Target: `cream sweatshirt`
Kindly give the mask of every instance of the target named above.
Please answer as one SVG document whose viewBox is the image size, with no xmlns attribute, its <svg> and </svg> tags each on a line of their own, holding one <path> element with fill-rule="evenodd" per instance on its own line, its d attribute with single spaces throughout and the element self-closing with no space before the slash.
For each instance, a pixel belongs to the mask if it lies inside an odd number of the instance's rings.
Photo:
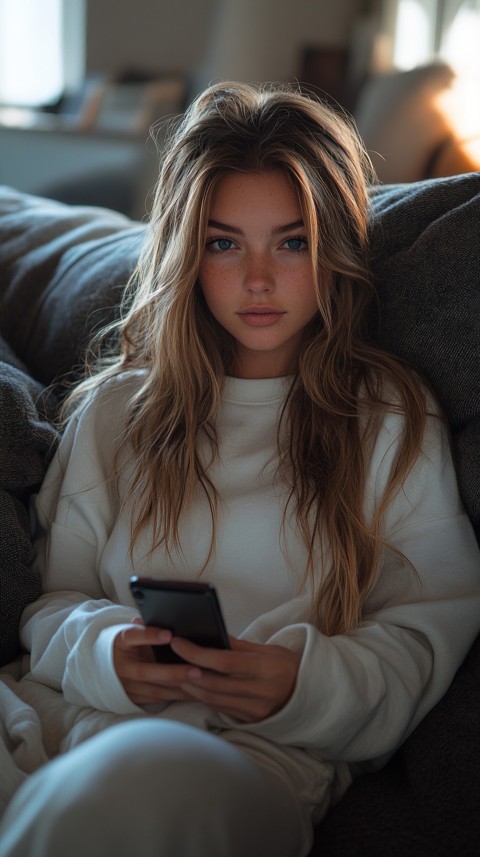
<svg viewBox="0 0 480 857">
<path fill-rule="evenodd" d="M 461 504 L 445 429 L 437 417 L 429 418 L 421 456 L 385 515 L 385 539 L 410 559 L 417 575 L 386 550 L 378 580 L 366 603 L 362 624 L 352 633 L 327 638 L 308 621 L 310 592 L 298 590 L 307 555 L 290 516 L 281 539 L 285 489 L 275 478 L 276 422 L 288 388 L 288 379 L 247 380 L 227 378 L 218 420 L 219 454 L 209 473 L 221 496 L 217 550 L 200 579 L 216 584 L 229 633 L 257 642 L 278 644 L 302 653 L 295 692 L 282 710 L 257 724 L 242 725 L 197 703 L 169 703 L 156 715 L 178 719 L 215 731 L 271 758 L 284 769 L 295 769 L 300 790 L 313 805 L 319 780 L 338 778 L 337 793 L 344 791 L 352 765 L 378 766 L 407 736 L 445 692 L 480 628 L 480 555 L 472 529 Z M 127 585 L 132 574 L 198 580 L 208 552 L 212 528 L 207 503 L 201 491 L 180 522 L 181 550 L 169 556 L 162 547 L 149 557 L 149 532 L 144 534 L 129 557 L 131 507 L 124 500 L 133 466 L 129 452 L 122 453 L 120 483 L 113 479 L 113 453 L 128 399 L 141 382 L 134 372 L 108 383 L 67 430 L 37 498 L 36 568 L 42 579 L 44 595 L 23 613 L 22 641 L 31 653 L 31 679 L 63 693 L 66 702 L 120 715 L 139 715 L 140 709 L 129 700 L 113 668 L 112 651 L 114 636 L 138 614 Z M 387 415 L 383 422 L 371 457 L 365 501 L 368 515 L 383 495 L 404 422 L 399 415 Z"/>
</svg>

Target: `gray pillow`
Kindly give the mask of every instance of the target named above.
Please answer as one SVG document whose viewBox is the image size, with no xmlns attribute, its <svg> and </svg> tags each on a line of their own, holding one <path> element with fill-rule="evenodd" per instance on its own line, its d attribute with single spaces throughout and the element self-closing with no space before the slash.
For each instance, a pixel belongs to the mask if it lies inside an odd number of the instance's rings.
<svg viewBox="0 0 480 857">
<path fill-rule="evenodd" d="M 136 262 L 145 227 L 116 212 L 100 208 L 68 205 L 22 193 L 7 187 L 0 187 L 0 333 L 36 378 L 44 384 L 50 384 L 54 378 L 65 376 L 81 364 L 84 350 L 93 332 L 114 317 L 125 285 Z"/>
<path fill-rule="evenodd" d="M 4 341 L 0 338 L 0 585 L 0 666 L 10 661 L 19 650 L 18 625 L 21 613 L 25 606 L 40 595 L 40 583 L 31 570 L 32 551 L 27 507 L 29 495 L 39 487 L 58 440 L 58 433 L 51 421 L 55 410 L 55 403 L 51 396 L 46 396 L 42 386 L 32 379 Z"/>
<path fill-rule="evenodd" d="M 452 430 L 453 445 L 462 497 L 477 534 L 480 539 L 480 172 L 465 175 L 404 185 L 382 186 L 372 192 L 374 216 L 372 227 L 372 263 L 378 295 L 378 304 L 372 308 L 371 323 L 372 336 L 385 347 L 406 359 L 428 380 L 443 406 Z"/>
</svg>

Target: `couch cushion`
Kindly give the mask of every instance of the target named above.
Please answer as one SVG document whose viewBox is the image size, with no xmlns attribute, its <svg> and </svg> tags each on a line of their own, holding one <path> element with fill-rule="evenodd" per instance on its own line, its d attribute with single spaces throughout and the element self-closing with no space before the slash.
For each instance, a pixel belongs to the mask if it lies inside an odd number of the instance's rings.
<svg viewBox="0 0 480 857">
<path fill-rule="evenodd" d="M 0 337 L 0 545 L 0 666 L 10 661 L 19 649 L 18 626 L 21 613 L 25 606 L 40 595 L 40 582 L 33 574 L 30 567 L 32 556 L 29 518 L 27 508 L 28 497 L 40 484 L 56 446 L 58 433 L 51 421 L 56 405 L 51 394 L 47 397 L 41 385 L 33 381 L 20 362 Z"/>
<path fill-rule="evenodd" d="M 454 70 L 444 62 L 435 62 L 404 71 L 396 71 L 374 75 L 362 87 L 355 110 L 357 124 L 381 182 L 414 182 L 440 174 L 431 172 L 436 157 L 446 143 L 453 139 L 451 118 L 442 103 L 446 94 L 450 93 L 456 78 Z M 465 169 L 475 169 L 473 165 Z"/>
<path fill-rule="evenodd" d="M 7 187 L 0 187 L 0 332 L 35 377 L 45 384 L 69 372 L 80 363 L 91 334 L 114 316 L 123 290 L 138 256 L 140 243 L 145 227 L 130 220 L 121 214 L 102 208 L 71 206 L 22 193 Z"/>
<path fill-rule="evenodd" d="M 332 809 L 316 832 L 315 843 L 311 857 L 419 857 L 452 857 L 459 855 L 470 857 L 477 855 L 480 838 L 480 815 L 478 808 L 480 789 L 480 733 L 479 722 L 480 700 L 480 640 L 479 636 L 446 695 L 429 714 L 383 770 L 357 779 L 337 806 Z"/>
<path fill-rule="evenodd" d="M 463 500 L 480 540 L 480 350 L 480 172 L 445 179 L 427 181 L 409 185 L 381 186 L 372 193 L 374 216 L 372 238 L 372 261 L 379 301 L 372 310 L 371 325 L 372 336 L 385 347 L 409 361 L 428 380 L 443 406 L 452 430 L 453 446 Z"/>
<path fill-rule="evenodd" d="M 373 264 L 379 300 L 371 319 L 372 335 L 386 347 L 405 358 L 426 376 L 442 403 L 451 426 L 455 454 L 463 498 L 479 539 L 480 523 L 480 173 L 450 179 L 379 188 L 371 196 L 376 217 L 372 236 Z M 423 857 L 430 854 L 446 857 L 477 854 L 480 837 L 480 816 L 478 812 L 480 736 L 480 638 L 477 639 L 444 698 L 434 708 L 382 771 L 357 779 L 340 804 L 331 811 L 316 833 L 312 857 L 384 857 Z"/>
</svg>

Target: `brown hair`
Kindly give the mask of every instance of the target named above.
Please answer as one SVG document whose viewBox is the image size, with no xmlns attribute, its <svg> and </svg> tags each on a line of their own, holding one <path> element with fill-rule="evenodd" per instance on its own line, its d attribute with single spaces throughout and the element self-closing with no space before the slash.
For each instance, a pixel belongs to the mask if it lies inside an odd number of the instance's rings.
<svg viewBox="0 0 480 857">
<path fill-rule="evenodd" d="M 196 451 L 200 431 L 208 436 L 214 456 L 217 449 L 215 422 L 225 374 L 235 374 L 235 342 L 210 314 L 197 281 L 203 251 L 211 195 L 220 177 L 229 171 L 283 170 L 297 190 L 309 241 L 319 312 L 306 330 L 294 378 L 281 418 L 278 437 L 279 473 L 289 488 L 288 508 L 292 503 L 309 558 L 304 578 L 313 580 L 312 620 L 327 634 L 347 632 L 359 622 L 364 601 L 374 582 L 382 548 L 382 515 L 419 455 L 425 420 L 425 397 L 416 377 L 397 359 L 372 343 L 365 334 L 365 313 L 373 293 L 368 264 L 368 185 L 374 178 L 367 155 L 352 123 L 323 103 L 292 88 L 255 87 L 234 82 L 212 86 L 195 100 L 169 141 L 155 194 L 148 241 L 126 295 L 127 308 L 120 323 L 121 355 L 76 390 L 69 403 L 74 405 L 107 377 L 132 368 L 146 368 L 144 380 L 130 407 L 123 439 L 134 447 L 136 467 L 130 490 L 138 513 L 132 529 L 132 547 L 146 523 L 153 523 L 154 547 L 163 543 L 168 549 L 179 544 L 178 520 L 200 482 L 209 501 L 214 528 L 210 557 L 215 546 L 216 490 Z M 364 501 L 369 459 L 382 414 L 391 410 L 404 415 L 404 432 L 385 493 L 370 522 L 366 520 Z M 314 551 L 319 546 L 327 568 L 320 582 L 314 572 Z"/>
</svg>

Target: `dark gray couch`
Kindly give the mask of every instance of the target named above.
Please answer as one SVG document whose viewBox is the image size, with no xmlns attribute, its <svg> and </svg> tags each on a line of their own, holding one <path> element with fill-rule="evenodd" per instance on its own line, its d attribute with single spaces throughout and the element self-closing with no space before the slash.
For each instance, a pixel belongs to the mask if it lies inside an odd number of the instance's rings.
<svg viewBox="0 0 480 857">
<path fill-rule="evenodd" d="M 114 316 L 120 295 L 136 259 L 144 228 L 113 212 L 100 209 L 69 207 L 0 187 L 0 663 L 7 663 L 18 652 L 18 620 L 23 607 L 38 595 L 38 584 L 29 571 L 31 552 L 26 504 L 41 480 L 59 438 L 52 420 L 67 383 L 80 372 L 82 353 L 92 331 Z M 409 359 L 428 379 L 443 404 L 451 426 L 460 485 L 465 505 L 480 540 L 480 173 L 442 180 L 378 188 L 372 191 L 372 262 L 379 296 L 370 318 L 372 336 L 391 350 Z M 480 848 L 480 710 L 479 645 L 478 639 L 447 694 L 382 771 L 359 779 L 318 830 L 313 854 L 324 857 L 352 857 L 356 855 L 407 857 L 478 855 Z"/>
</svg>

